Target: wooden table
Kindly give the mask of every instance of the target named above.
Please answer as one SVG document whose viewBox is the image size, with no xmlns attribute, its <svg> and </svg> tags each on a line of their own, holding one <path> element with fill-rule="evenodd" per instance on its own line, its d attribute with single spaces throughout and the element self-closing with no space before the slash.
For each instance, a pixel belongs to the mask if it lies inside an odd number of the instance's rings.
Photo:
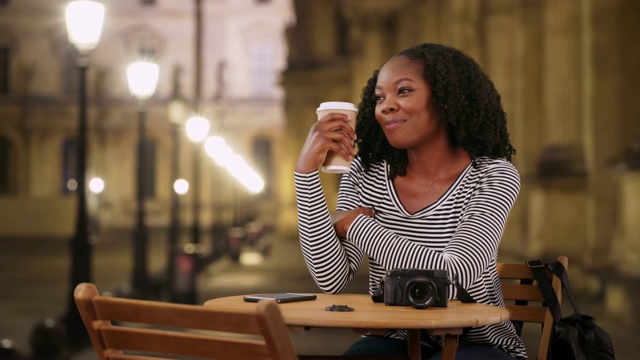
<svg viewBox="0 0 640 360">
<path fill-rule="evenodd" d="M 409 306 L 387 306 L 382 303 L 374 303 L 369 295 L 359 294 L 317 294 L 316 300 L 287 303 L 280 304 L 280 308 L 286 323 L 292 328 L 326 328 L 351 329 L 359 333 L 383 333 L 385 329 L 403 329 L 408 331 L 409 352 L 411 359 L 420 359 L 420 348 L 419 329 L 426 329 L 435 335 L 443 336 L 442 359 L 454 359 L 458 341 L 458 335 L 462 334 L 463 328 L 500 323 L 509 320 L 509 312 L 505 309 L 490 305 L 452 301 L 447 308 L 433 307 L 419 310 Z M 208 301 L 203 306 L 227 307 L 230 311 L 253 312 L 256 304 L 243 301 L 243 295 L 213 299 Z M 351 312 L 338 312 L 324 310 L 333 305 L 347 305 L 355 310 Z"/>
</svg>

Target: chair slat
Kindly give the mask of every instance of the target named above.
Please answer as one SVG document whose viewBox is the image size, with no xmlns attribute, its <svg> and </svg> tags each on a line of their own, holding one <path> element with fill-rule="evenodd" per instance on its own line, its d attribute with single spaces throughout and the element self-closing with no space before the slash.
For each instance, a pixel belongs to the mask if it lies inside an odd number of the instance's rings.
<svg viewBox="0 0 640 360">
<path fill-rule="evenodd" d="M 502 284 L 503 299 L 508 300 L 527 300 L 531 301 L 542 302 L 544 298 L 537 284 L 531 285 L 507 284 Z"/>
<path fill-rule="evenodd" d="M 195 329 L 216 331 L 247 332 L 254 334 L 260 334 L 257 319 L 254 314 L 237 313 L 230 317 L 228 312 L 218 311 L 203 312 L 200 308 L 188 305 L 137 300 L 136 308 L 131 306 L 130 299 L 99 297 L 94 300 L 94 306 L 98 319 L 115 321 L 130 322 Z"/>
<path fill-rule="evenodd" d="M 503 279 L 534 279 L 533 274 L 526 264 L 500 263 L 497 264 L 497 269 L 499 277 Z"/>
<path fill-rule="evenodd" d="M 506 305 L 505 307 L 510 313 L 510 321 L 519 321 L 540 323 L 544 322 L 547 311 L 547 307 L 536 307 L 520 305 Z"/>
<path fill-rule="evenodd" d="M 233 358 L 270 359 L 264 341 L 214 336 L 205 336 L 191 333 L 115 326 L 110 326 L 101 330 L 107 347 L 160 354 L 168 354 L 207 358 Z"/>
<path fill-rule="evenodd" d="M 108 356 L 109 360 L 167 360 L 167 358 L 160 358 L 148 356 L 138 355 L 118 354 L 114 355 L 112 355 Z"/>
</svg>

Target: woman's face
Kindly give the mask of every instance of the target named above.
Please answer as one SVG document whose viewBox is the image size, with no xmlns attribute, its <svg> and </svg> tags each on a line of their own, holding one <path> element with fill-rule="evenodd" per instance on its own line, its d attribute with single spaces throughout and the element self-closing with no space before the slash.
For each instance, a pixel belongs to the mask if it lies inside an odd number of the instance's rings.
<svg viewBox="0 0 640 360">
<path fill-rule="evenodd" d="M 376 101 L 375 116 L 382 128 L 388 141 L 396 149 L 413 149 L 446 135 L 446 126 L 444 122 L 439 120 L 437 112 L 431 103 L 431 90 L 429 84 L 424 79 L 422 67 L 404 57 L 393 57 L 379 70 L 375 92 Z"/>
</svg>

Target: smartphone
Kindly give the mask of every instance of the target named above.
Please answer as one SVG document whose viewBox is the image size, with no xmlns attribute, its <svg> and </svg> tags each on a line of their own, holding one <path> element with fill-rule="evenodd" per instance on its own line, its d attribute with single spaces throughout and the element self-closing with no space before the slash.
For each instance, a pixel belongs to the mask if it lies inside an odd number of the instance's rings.
<svg viewBox="0 0 640 360">
<path fill-rule="evenodd" d="M 317 298 L 317 295 L 312 294 L 292 293 L 269 293 L 265 294 L 246 295 L 243 297 L 244 301 L 251 302 L 256 302 L 260 300 L 274 300 L 279 303 L 283 303 L 299 301 L 314 300 Z"/>
</svg>

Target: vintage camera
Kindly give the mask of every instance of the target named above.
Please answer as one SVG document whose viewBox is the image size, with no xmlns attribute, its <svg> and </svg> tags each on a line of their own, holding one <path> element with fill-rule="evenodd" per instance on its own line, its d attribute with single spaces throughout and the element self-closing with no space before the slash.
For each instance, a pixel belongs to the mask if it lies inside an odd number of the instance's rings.
<svg viewBox="0 0 640 360">
<path fill-rule="evenodd" d="M 412 306 L 419 309 L 430 307 L 447 307 L 449 294 L 449 286 L 451 283 L 446 270 L 402 269 L 394 269 L 387 272 L 383 285 L 383 298 L 385 305 L 400 306 Z"/>
</svg>

